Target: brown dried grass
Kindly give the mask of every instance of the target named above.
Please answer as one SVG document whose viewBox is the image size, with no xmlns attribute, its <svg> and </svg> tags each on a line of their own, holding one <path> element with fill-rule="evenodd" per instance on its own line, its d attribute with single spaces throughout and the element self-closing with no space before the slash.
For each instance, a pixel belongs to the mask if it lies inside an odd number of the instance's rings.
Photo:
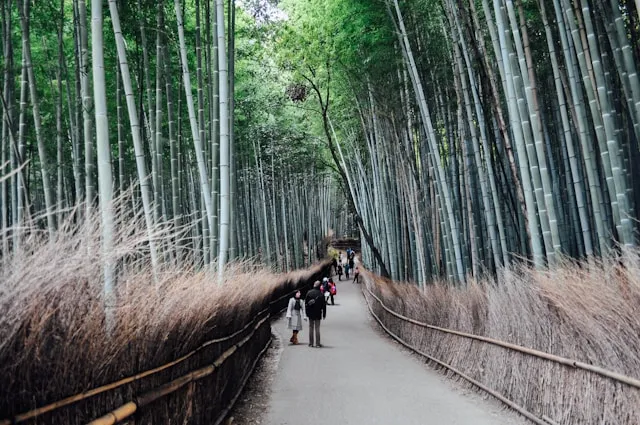
<svg viewBox="0 0 640 425">
<path fill-rule="evenodd" d="M 106 332 L 99 232 L 95 218 L 79 226 L 73 212 L 52 240 L 38 228 L 21 229 L 23 241 L 15 252 L 0 259 L 0 420 L 17 414 L 167 363 L 193 350 L 209 340 L 228 335 L 243 328 L 256 314 L 269 306 L 269 302 L 321 276 L 324 264 L 286 275 L 277 275 L 250 261 L 231 264 L 226 271 L 223 285 L 217 285 L 217 270 L 199 270 L 192 262 L 184 229 L 158 228 L 153 237 L 164 247 L 165 264 L 157 270 L 155 284 L 148 254 L 147 234 L 141 217 L 128 215 L 124 203 L 119 203 L 116 241 L 111 260 L 117 265 L 117 290 L 116 323 L 110 335 Z M 256 333 L 256 342 L 238 351 L 228 368 L 201 383 L 191 385 L 179 395 L 168 397 L 164 404 L 153 408 L 159 412 L 138 419 L 139 423 L 161 423 L 175 420 L 186 423 L 212 422 L 234 394 L 245 371 L 270 336 L 268 323 Z M 83 423 L 103 414 L 134 396 L 210 362 L 238 340 L 212 345 L 184 363 L 144 380 L 37 419 L 37 423 Z"/>
<path fill-rule="evenodd" d="M 421 290 L 413 285 L 387 282 L 367 273 L 367 285 L 391 309 L 401 314 L 432 325 L 489 337 L 595 365 L 636 378 L 640 378 L 640 256 L 640 252 L 625 252 L 625 267 L 618 258 L 583 264 L 567 261 L 550 271 L 538 271 L 523 267 L 502 271 L 498 277 L 469 282 L 466 288 L 455 288 L 443 282 L 434 283 Z M 386 312 L 371 298 L 374 311 L 392 331 L 413 346 L 455 367 L 519 404 L 539 417 L 546 416 L 561 424 L 640 424 L 640 390 L 604 377 L 482 342 L 423 328 L 403 321 Z"/>
</svg>

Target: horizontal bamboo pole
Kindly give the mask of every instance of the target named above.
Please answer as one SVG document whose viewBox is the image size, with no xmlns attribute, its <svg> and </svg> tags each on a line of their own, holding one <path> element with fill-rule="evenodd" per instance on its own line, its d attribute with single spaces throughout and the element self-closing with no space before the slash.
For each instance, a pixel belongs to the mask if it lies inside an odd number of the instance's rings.
<svg viewBox="0 0 640 425">
<path fill-rule="evenodd" d="M 258 329 L 269 319 L 270 314 L 257 323 L 249 335 L 233 346 L 220 355 L 212 364 L 188 373 L 165 384 L 138 397 L 133 401 L 127 403 L 121 406 L 109 413 L 89 423 L 88 425 L 113 425 L 134 414 L 137 409 L 176 391 L 187 384 L 198 380 L 210 375 L 216 370 L 240 348 L 250 340 Z M 136 407 L 125 416 L 120 415 L 116 415 L 116 412 L 122 412 L 125 407 L 132 405 Z"/>
<path fill-rule="evenodd" d="M 405 347 L 453 372 L 484 391 L 490 394 L 535 423 L 539 425 L 549 425 L 549 423 L 531 413 L 521 406 L 512 401 L 501 394 L 460 371 L 454 367 L 414 347 L 403 340 L 384 325 L 382 321 L 374 312 L 365 294 L 363 293 L 369 311 L 379 324 L 385 331 L 389 335 Z"/>
<path fill-rule="evenodd" d="M 269 307 L 258 313 L 256 316 L 241 329 L 229 335 L 211 340 L 204 343 L 200 346 L 188 353 L 170 362 L 160 366 L 120 380 L 66 398 L 50 404 L 15 416 L 13 423 L 21 423 L 40 415 L 97 395 L 105 392 L 136 381 L 151 375 L 161 372 L 186 360 L 205 348 L 211 345 L 232 339 L 250 328 L 258 318 L 269 311 Z M 11 424 L 11 421 L 3 421 L 0 425 L 4 423 Z"/>
<path fill-rule="evenodd" d="M 371 295 L 387 312 L 400 319 L 422 327 L 475 340 L 481 341 L 498 346 L 565 365 L 571 367 L 585 370 L 614 380 L 640 389 L 640 380 L 635 378 L 582 362 L 551 354 L 537 350 L 491 338 L 458 331 L 427 324 L 402 315 L 392 310 L 384 304 L 382 300 L 373 293 L 367 285 L 367 290 Z"/>
<path fill-rule="evenodd" d="M 242 393 L 246 385 L 248 380 L 251 376 L 255 370 L 257 364 L 269 347 L 271 346 L 272 340 L 270 337 L 265 345 L 254 361 L 251 367 L 246 374 L 237 392 L 229 404 L 221 413 L 216 421 L 213 425 L 220 425 L 224 420 L 235 404 Z"/>
<path fill-rule="evenodd" d="M 95 420 L 91 422 L 91 425 L 111 425 L 118 422 L 123 420 L 135 413 L 137 409 L 137 405 L 133 402 L 129 402 L 115 410 L 102 417 Z"/>
</svg>

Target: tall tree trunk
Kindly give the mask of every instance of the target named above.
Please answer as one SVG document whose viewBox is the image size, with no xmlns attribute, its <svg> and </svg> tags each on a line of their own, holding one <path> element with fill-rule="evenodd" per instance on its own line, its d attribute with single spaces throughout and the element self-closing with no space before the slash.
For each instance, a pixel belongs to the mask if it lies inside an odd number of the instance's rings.
<svg viewBox="0 0 640 425">
<path fill-rule="evenodd" d="M 97 156 L 98 164 L 98 177 L 100 202 L 103 262 L 106 327 L 109 335 L 115 326 L 115 309 L 116 305 L 115 282 L 115 265 L 113 261 L 114 235 L 113 188 L 113 181 L 111 165 L 111 153 L 109 139 L 107 109 L 104 60 L 102 0 L 92 0 L 91 14 L 92 56 L 93 79 L 95 112 Z M 115 16 L 117 21 L 117 11 Z"/>
<path fill-rule="evenodd" d="M 235 86 L 235 39 L 236 9 L 235 0 L 229 0 L 229 12 L 230 16 L 229 35 L 229 50 L 228 54 L 229 68 L 229 115 L 229 177 L 229 223 L 230 227 L 229 234 L 229 260 L 233 260 L 236 256 L 236 231 L 235 233 L 236 223 L 235 211 L 236 205 L 235 195 L 236 187 L 236 166 L 235 153 L 234 130 L 234 120 L 235 98 L 234 94 Z"/>
<path fill-rule="evenodd" d="M 140 95 L 141 99 L 140 114 L 143 126 L 141 128 L 143 139 L 148 141 L 151 169 L 153 219 L 156 224 L 160 222 L 161 207 L 159 191 L 157 153 L 157 147 L 155 141 L 155 119 L 153 103 L 153 89 L 150 80 L 150 66 L 146 33 L 144 15 L 144 11 L 140 0 L 137 1 L 138 11 L 138 22 L 140 34 L 140 45 L 142 49 L 142 70 L 143 78 L 138 81 L 140 85 L 139 90 L 145 92 L 146 96 L 146 109 L 142 97 L 142 92 Z M 144 126 L 146 118 L 146 126 Z"/>
<path fill-rule="evenodd" d="M 29 89 L 31 100 L 35 131 L 38 150 L 38 154 L 40 161 L 40 168 L 45 201 L 47 226 L 50 232 L 55 231 L 55 217 L 53 209 L 54 205 L 53 194 L 49 172 L 49 163 L 45 145 L 41 119 L 39 100 L 36 85 L 35 74 L 33 68 L 31 53 L 30 32 L 30 0 L 26 0 L 19 6 L 22 35 L 22 44 L 29 83 Z"/>
<path fill-rule="evenodd" d="M 207 171 L 202 142 L 199 136 L 199 128 L 195 111 L 189 70 L 184 32 L 184 25 L 179 0 L 175 0 L 175 11 L 177 19 L 183 79 L 190 123 L 199 173 L 201 190 L 203 194 L 208 223 L 208 228 L 211 229 L 213 225 L 213 216 L 210 185 Z"/>
<path fill-rule="evenodd" d="M 62 213 L 64 205 L 63 180 L 63 130 L 62 125 L 63 103 L 62 77 L 63 71 L 63 60 L 64 56 L 63 37 L 64 13 L 64 0 L 60 1 L 60 18 L 59 25 L 57 29 L 58 53 L 58 66 L 56 72 L 56 89 L 57 93 L 56 112 L 56 125 L 57 179 L 56 203 L 58 209 L 57 222 L 62 223 Z"/>
<path fill-rule="evenodd" d="M 210 148 L 211 176 L 211 182 L 213 213 L 213 224 L 211 238 L 215 248 L 218 249 L 219 245 L 219 185 L 220 181 L 219 162 L 219 111 L 220 107 L 219 98 L 219 74 L 218 51 L 217 22 L 217 8 L 213 0 L 213 7 L 211 7 L 212 0 L 207 0 L 206 18 L 207 24 L 211 24 L 209 30 L 213 32 L 210 36 L 211 40 L 212 49 L 209 60 L 209 68 L 211 72 L 209 88 L 209 106 L 210 138 L 211 144 Z M 213 16 L 210 15 L 213 10 Z"/>
<path fill-rule="evenodd" d="M 224 9 L 224 4 L 223 0 L 216 0 L 217 23 L 219 82 L 220 126 L 220 209 L 218 262 L 219 282 L 221 282 L 228 255 L 230 235 L 229 236 L 230 216 L 230 153 L 229 122 L 230 118 L 229 111 L 229 87 L 227 61 L 227 52 L 225 40 Z M 232 33 L 229 37 L 233 37 Z"/>
<path fill-rule="evenodd" d="M 157 185 L 154 189 L 156 193 L 155 201 L 162 221 L 166 218 L 166 206 L 164 192 L 163 157 L 162 117 L 162 98 L 163 86 L 162 82 L 163 66 L 163 43 L 162 36 L 164 28 L 164 1 L 160 0 L 157 6 L 156 23 L 156 57 L 155 106 L 155 116 L 154 120 L 155 126 L 155 133 L 152 141 L 156 155 L 156 170 L 157 176 L 156 181 Z"/>
<path fill-rule="evenodd" d="M 175 116 L 174 112 L 171 74 L 169 64 L 169 58 L 166 45 L 163 50 L 164 74 L 167 105 L 167 115 L 169 139 L 170 151 L 171 194 L 172 198 L 171 202 L 173 218 L 175 227 L 178 228 L 181 222 L 182 209 L 180 207 L 180 199 L 179 194 L 180 188 L 178 176 L 178 167 L 179 169 L 177 146 L 175 134 Z"/>
<path fill-rule="evenodd" d="M 79 58 L 80 84 L 82 104 L 83 126 L 83 130 L 85 154 L 85 185 L 86 207 L 87 216 L 89 215 L 96 195 L 95 179 L 94 175 L 95 171 L 95 160 L 93 140 L 91 113 L 92 100 L 90 94 L 89 71 L 88 37 L 87 32 L 87 17 L 86 4 L 85 0 L 78 0 L 78 19 L 79 33 L 78 31 L 80 53 Z"/>
<path fill-rule="evenodd" d="M 139 179 L 146 226 L 148 230 L 151 261 L 155 279 L 158 263 L 156 244 L 153 235 L 154 230 L 153 214 L 148 175 L 145 160 L 140 126 L 130 74 L 123 35 L 121 29 L 118 10 L 115 0 L 109 0 L 109 8 L 116 44 L 122 80 L 128 111 L 135 154 L 137 170 Z"/>
</svg>

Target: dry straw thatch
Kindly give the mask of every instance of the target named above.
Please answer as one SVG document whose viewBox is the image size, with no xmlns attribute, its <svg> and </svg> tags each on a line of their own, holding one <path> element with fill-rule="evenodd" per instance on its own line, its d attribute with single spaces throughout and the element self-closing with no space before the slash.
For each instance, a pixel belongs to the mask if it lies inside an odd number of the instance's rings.
<svg viewBox="0 0 640 425">
<path fill-rule="evenodd" d="M 0 416 L 1 420 L 70 396 L 162 365 L 190 352 L 210 340 L 231 334 L 241 329 L 273 301 L 321 276 L 326 265 L 319 264 L 306 271 L 277 275 L 249 262 L 229 266 L 223 285 L 217 285 L 217 271 L 201 271 L 189 263 L 188 241 L 175 245 L 175 231 L 160 228 L 155 236 L 164 248 L 165 265 L 157 271 L 155 281 L 147 255 L 146 232 L 140 218 L 119 213 L 115 248 L 111 260 L 118 265 L 116 323 L 111 335 L 106 334 L 102 286 L 102 258 L 99 247 L 99 230 L 93 225 L 77 226 L 71 219 L 59 230 L 51 241 L 35 229 L 21 229 L 22 241 L 15 254 L 0 258 Z M 213 423 L 234 397 L 246 372 L 271 336 L 268 321 L 255 332 L 251 342 L 244 345 L 214 374 L 156 402 L 136 416 L 136 423 Z M 96 418 L 143 393 L 210 363 L 249 333 L 243 331 L 235 339 L 208 346 L 183 362 L 157 374 L 41 416 L 27 423 L 80 424 Z M 273 307 L 277 310 L 287 302 L 286 297 Z"/>
<path fill-rule="evenodd" d="M 367 286 L 392 310 L 410 318 L 436 326 L 488 337 L 599 366 L 638 379 L 640 374 L 640 252 L 626 253 L 624 268 L 618 260 L 610 259 L 588 265 L 566 262 L 551 271 L 537 271 L 522 267 L 514 270 L 503 270 L 497 278 L 470 282 L 466 289 L 454 288 L 444 282 L 428 286 L 422 291 L 413 285 L 392 283 L 365 272 Z M 576 369 L 486 343 L 417 326 L 391 315 L 370 297 L 374 312 L 390 330 L 412 346 L 454 367 L 505 396 L 539 417 L 547 417 L 560 424 L 640 424 L 640 390 L 587 371 Z"/>
</svg>

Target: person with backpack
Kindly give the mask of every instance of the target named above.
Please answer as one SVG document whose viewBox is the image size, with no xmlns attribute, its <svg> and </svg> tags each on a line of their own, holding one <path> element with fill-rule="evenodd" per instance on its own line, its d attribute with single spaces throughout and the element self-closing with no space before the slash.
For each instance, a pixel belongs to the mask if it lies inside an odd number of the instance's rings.
<svg viewBox="0 0 640 425">
<path fill-rule="evenodd" d="M 326 305 L 324 297 L 320 289 L 321 281 L 315 281 L 313 289 L 309 290 L 305 298 L 305 308 L 306 314 L 309 320 L 310 327 L 309 344 L 310 347 L 322 347 L 320 339 L 320 324 L 322 319 L 326 319 Z"/>
<path fill-rule="evenodd" d="M 305 308 L 305 303 L 301 299 L 301 292 L 297 291 L 294 296 L 289 301 L 286 316 L 288 320 L 288 328 L 294 331 L 289 341 L 294 345 L 298 345 L 298 334 L 303 328 L 302 320 L 307 320 Z"/>
<path fill-rule="evenodd" d="M 330 296 L 331 304 L 331 305 L 335 305 L 334 298 L 335 295 L 337 295 L 337 287 L 335 283 L 332 279 L 333 278 L 329 278 L 328 283 L 328 291 Z"/>
<path fill-rule="evenodd" d="M 325 302 L 328 306 L 328 301 L 330 294 L 329 279 L 326 277 L 324 277 L 320 287 L 320 290 L 323 295 L 325 299 Z"/>
</svg>

